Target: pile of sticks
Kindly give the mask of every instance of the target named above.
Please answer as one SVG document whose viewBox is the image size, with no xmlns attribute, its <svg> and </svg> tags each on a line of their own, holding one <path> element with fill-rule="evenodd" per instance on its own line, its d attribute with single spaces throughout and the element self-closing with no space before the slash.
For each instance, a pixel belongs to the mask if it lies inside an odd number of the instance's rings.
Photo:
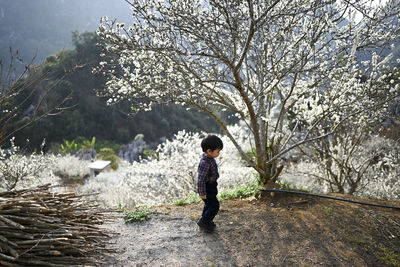
<svg viewBox="0 0 400 267">
<path fill-rule="evenodd" d="M 84 196 L 73 193 L 52 193 L 49 184 L 37 188 L 17 191 L 0 193 L 0 266 L 62 266 L 97 265 L 102 264 L 99 260 L 110 251 L 106 246 L 109 234 L 99 227 L 108 217 L 105 212 L 96 205 L 85 200 Z"/>
</svg>

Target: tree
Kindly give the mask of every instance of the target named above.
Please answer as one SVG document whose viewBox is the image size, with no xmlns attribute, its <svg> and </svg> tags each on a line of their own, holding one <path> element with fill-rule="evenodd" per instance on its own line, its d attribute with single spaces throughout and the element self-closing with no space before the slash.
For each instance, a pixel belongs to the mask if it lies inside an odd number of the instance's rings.
<svg viewBox="0 0 400 267">
<path fill-rule="evenodd" d="M 34 66 L 32 62 L 25 65 L 25 70 L 22 74 L 16 75 L 14 65 L 16 61 L 23 62 L 18 56 L 18 52 L 14 53 L 10 50 L 11 59 L 9 65 L 5 64 L 0 58 L 0 147 L 7 142 L 19 132 L 40 120 L 48 116 L 54 116 L 59 114 L 70 107 L 69 103 L 70 93 L 68 92 L 56 101 L 49 101 L 57 86 L 70 72 L 65 72 L 64 76 L 59 79 L 54 80 L 50 82 L 46 80 L 51 74 L 45 71 L 39 66 Z"/>
<path fill-rule="evenodd" d="M 392 72 L 386 72 L 375 81 L 369 88 L 375 90 L 370 90 L 364 94 L 363 100 L 364 104 L 367 100 L 376 108 L 370 111 L 350 117 L 343 122 L 341 128 L 332 134 L 329 138 L 316 140 L 310 143 L 304 148 L 299 148 L 317 168 L 310 168 L 304 171 L 314 177 L 322 184 L 327 184 L 330 191 L 335 192 L 353 194 L 357 192 L 368 183 L 373 182 L 378 179 L 383 180 L 376 173 L 377 166 L 385 162 L 385 166 L 386 170 L 379 169 L 379 172 L 383 174 L 389 170 L 395 173 L 398 166 L 398 159 L 390 161 L 386 159 L 391 158 L 392 152 L 389 145 L 377 145 L 382 138 L 380 137 L 384 122 L 391 122 L 396 115 L 390 110 L 398 103 L 385 102 L 381 102 L 385 97 L 386 91 L 378 88 L 384 88 L 388 85 L 393 88 L 400 85 L 399 72 L 398 67 L 393 67 Z M 400 145 L 398 141 L 391 141 L 392 149 Z M 381 176 L 390 177 L 386 174 Z M 348 84 L 347 86 L 356 86 Z M 390 140 L 386 140 L 387 144 Z"/>
<path fill-rule="evenodd" d="M 103 42 L 103 60 L 95 70 L 107 76 L 107 86 L 110 104 L 129 98 L 136 109 L 149 110 L 153 105 L 169 102 L 188 105 L 203 111 L 213 118 L 232 141 L 242 156 L 260 175 L 262 181 L 276 180 L 282 169 L 277 160 L 290 150 L 311 141 L 325 138 L 337 130 L 343 122 L 354 116 L 375 110 L 398 95 L 399 88 L 389 85 L 382 88 L 373 85 L 373 80 L 387 67 L 391 54 L 380 56 L 382 50 L 387 49 L 389 44 L 398 37 L 399 27 L 396 21 L 400 11 L 398 1 L 391 1 L 385 6 L 372 7 L 368 5 L 369 1 L 332 1 L 328 0 L 310 1 L 271 0 L 267 1 L 189 0 L 174 1 L 140 0 L 130 2 L 133 12 L 133 22 L 130 28 L 104 17 L 97 33 Z M 249 157 L 238 143 L 218 114 L 221 109 L 231 110 L 246 123 L 250 131 L 254 157 Z M 366 92 L 373 90 L 385 91 L 378 105 L 369 101 Z M 355 20 L 355 12 L 364 16 L 360 22 Z"/>
<path fill-rule="evenodd" d="M 18 76 L 15 72 L 15 62 L 24 63 L 18 56 L 18 52 L 14 53 L 10 50 L 10 62 L 7 66 L 0 58 L 0 185 L 0 190 L 12 190 L 19 184 L 24 184 L 36 178 L 53 161 L 38 154 L 23 155 L 18 147 L 14 145 L 14 136 L 28 127 L 48 116 L 54 116 L 59 114 L 70 107 L 69 102 L 70 96 L 68 93 L 55 101 L 49 101 L 57 86 L 63 79 L 50 81 L 47 80 L 51 73 L 45 71 L 39 66 L 34 66 L 31 62 L 25 65 L 25 71 Z M 5 150 L 1 147 L 7 142 L 11 142 L 9 149 Z M 44 147 L 44 140 L 41 147 Z M 66 74 L 61 78 L 65 78 Z"/>
</svg>

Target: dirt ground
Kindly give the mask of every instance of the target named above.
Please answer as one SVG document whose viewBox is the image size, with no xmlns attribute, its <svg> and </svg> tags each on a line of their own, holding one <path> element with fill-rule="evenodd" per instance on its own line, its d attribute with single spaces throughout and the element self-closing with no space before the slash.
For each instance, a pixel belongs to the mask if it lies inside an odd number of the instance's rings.
<svg viewBox="0 0 400 267">
<path fill-rule="evenodd" d="M 221 202 L 221 209 L 215 220 L 218 229 L 212 234 L 199 231 L 196 221 L 201 213 L 202 203 L 183 206 L 162 206 L 153 208 L 154 213 L 149 221 L 127 224 L 120 218 L 105 225 L 106 229 L 120 233 L 112 238 L 110 248 L 116 249 L 116 254 L 103 266 L 375 266 L 400 266 L 400 210 L 371 207 L 326 199 L 285 195 L 276 195 L 273 198 L 266 194 L 261 200 L 228 200 Z M 400 206 L 400 202 L 378 202 L 388 205 Z"/>
</svg>

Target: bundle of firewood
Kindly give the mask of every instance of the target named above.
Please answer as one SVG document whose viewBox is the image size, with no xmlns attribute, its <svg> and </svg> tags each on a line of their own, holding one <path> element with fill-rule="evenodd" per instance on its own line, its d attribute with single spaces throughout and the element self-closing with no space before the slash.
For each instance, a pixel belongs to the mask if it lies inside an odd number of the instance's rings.
<svg viewBox="0 0 400 267">
<path fill-rule="evenodd" d="M 95 204 L 85 200 L 84 196 L 73 193 L 55 193 L 50 191 L 50 185 L 46 185 L 33 189 L 0 193 L 0 266 L 62 266 L 95 265 L 101 264 L 101 256 L 110 252 L 106 247 L 109 234 L 99 227 L 107 217 L 106 213 Z"/>
</svg>

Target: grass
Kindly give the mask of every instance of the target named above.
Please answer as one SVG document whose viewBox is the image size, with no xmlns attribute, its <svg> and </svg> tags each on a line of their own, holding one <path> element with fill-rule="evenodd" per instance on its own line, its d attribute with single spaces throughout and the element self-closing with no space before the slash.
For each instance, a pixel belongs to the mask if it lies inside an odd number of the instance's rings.
<svg viewBox="0 0 400 267">
<path fill-rule="evenodd" d="M 281 189 L 286 190 L 291 190 L 303 192 L 307 192 L 311 193 L 310 191 L 302 188 L 299 188 L 294 184 L 284 180 L 282 180 L 278 178 L 276 182 L 277 183 L 281 186 Z"/>
<path fill-rule="evenodd" d="M 379 247 L 379 253 L 377 257 L 380 260 L 384 262 L 385 262 L 385 264 L 389 266 L 393 266 L 400 267 L 400 255 L 398 254 L 394 251 L 381 245 Z"/>
<path fill-rule="evenodd" d="M 365 249 L 369 251 L 372 251 L 373 254 L 375 254 L 376 258 L 385 263 L 385 265 L 389 266 L 400 267 L 400 255 L 395 251 L 390 248 L 389 248 L 382 244 L 378 244 L 377 242 L 370 240 L 354 237 L 352 237 L 347 239 L 351 242 L 359 245 Z"/>
<path fill-rule="evenodd" d="M 152 217 L 150 216 L 151 212 L 150 209 L 146 206 L 138 206 L 133 209 L 134 210 L 128 211 L 124 211 L 124 219 L 125 223 L 141 222 L 144 221 L 148 220 Z"/>
<path fill-rule="evenodd" d="M 323 207 L 321 208 L 323 213 L 327 216 L 329 217 L 333 215 L 334 209 L 331 207 Z"/>
<path fill-rule="evenodd" d="M 259 187 L 257 183 L 250 183 L 242 185 L 241 185 L 231 190 L 224 190 L 219 193 L 218 198 L 218 199 L 222 201 L 223 200 L 241 198 L 247 197 L 254 196 Z"/>
<path fill-rule="evenodd" d="M 257 191 L 260 187 L 259 182 L 251 182 L 246 184 L 245 184 L 229 190 L 222 190 L 218 195 L 218 200 L 222 201 L 224 200 L 250 197 L 255 196 Z M 183 206 L 189 204 L 201 202 L 201 199 L 197 193 L 191 193 L 185 198 L 177 200 L 172 205 L 179 206 Z M 277 183 L 279 183 L 282 189 L 287 190 L 296 190 L 300 191 L 309 192 L 306 190 L 302 190 L 297 188 L 294 184 L 284 181 L 278 180 Z"/>
<path fill-rule="evenodd" d="M 282 180 L 278 179 L 277 182 L 277 183 L 281 185 L 281 189 L 286 190 L 298 190 L 298 188 L 292 183 Z"/>
<path fill-rule="evenodd" d="M 218 195 L 218 200 L 223 201 L 223 200 L 241 198 L 247 197 L 254 196 L 256 192 L 259 187 L 256 183 L 249 183 L 247 184 L 241 185 L 237 187 L 234 189 L 221 191 Z M 175 206 L 183 206 L 189 204 L 201 202 L 201 199 L 198 194 L 194 193 L 192 193 L 185 198 L 181 199 L 178 200 L 173 203 Z"/>
<path fill-rule="evenodd" d="M 195 193 L 192 193 L 185 198 L 178 200 L 173 203 L 173 205 L 178 206 L 183 206 L 188 204 L 201 202 L 201 199 L 199 195 Z"/>
</svg>

